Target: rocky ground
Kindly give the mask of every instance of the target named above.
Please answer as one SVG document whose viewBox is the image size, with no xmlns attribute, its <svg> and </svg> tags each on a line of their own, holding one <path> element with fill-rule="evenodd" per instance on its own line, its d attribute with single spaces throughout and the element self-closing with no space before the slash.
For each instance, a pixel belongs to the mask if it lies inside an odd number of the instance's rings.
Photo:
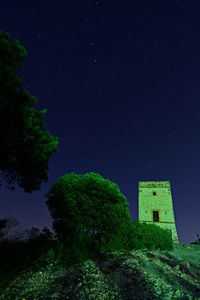
<svg viewBox="0 0 200 300">
<path fill-rule="evenodd" d="M 95 261 L 87 260 L 82 266 L 78 264 L 66 269 L 58 266 L 52 262 L 47 266 L 35 271 L 25 271 L 10 281 L 0 289 L 0 300 L 18 299 L 22 300 L 47 299 L 93 300 L 109 300 L 114 299 L 118 300 L 149 299 L 160 299 L 164 300 L 177 299 L 200 299 L 200 245 L 176 245 L 173 250 L 169 252 L 163 251 L 156 251 L 142 250 L 132 251 L 127 254 L 119 253 L 110 253 L 104 258 Z"/>
</svg>

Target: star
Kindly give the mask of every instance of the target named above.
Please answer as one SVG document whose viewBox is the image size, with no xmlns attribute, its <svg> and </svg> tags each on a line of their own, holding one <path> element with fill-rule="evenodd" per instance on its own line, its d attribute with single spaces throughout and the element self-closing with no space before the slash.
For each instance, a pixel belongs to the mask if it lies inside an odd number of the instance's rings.
<svg viewBox="0 0 200 300">
<path fill-rule="evenodd" d="M 93 40 L 90 44 L 90 48 L 92 48 L 96 45 L 95 44 Z"/>
</svg>

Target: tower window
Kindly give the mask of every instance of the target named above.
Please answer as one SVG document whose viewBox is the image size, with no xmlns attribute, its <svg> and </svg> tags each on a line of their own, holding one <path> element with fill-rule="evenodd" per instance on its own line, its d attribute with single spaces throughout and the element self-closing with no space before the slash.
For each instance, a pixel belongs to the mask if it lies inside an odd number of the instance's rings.
<svg viewBox="0 0 200 300">
<path fill-rule="evenodd" d="M 156 196 L 157 194 L 154 190 L 153 192 L 153 196 Z"/>
<path fill-rule="evenodd" d="M 153 221 L 155 222 L 159 222 L 159 211 L 155 210 L 154 212 L 153 210 Z"/>
</svg>

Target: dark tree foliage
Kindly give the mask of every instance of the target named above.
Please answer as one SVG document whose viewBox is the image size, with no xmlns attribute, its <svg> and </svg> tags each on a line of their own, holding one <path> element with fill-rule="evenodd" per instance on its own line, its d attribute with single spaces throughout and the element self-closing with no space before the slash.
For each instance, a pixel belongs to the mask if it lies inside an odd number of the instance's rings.
<svg viewBox="0 0 200 300">
<path fill-rule="evenodd" d="M 4 237 L 5 233 L 4 231 L 6 227 L 7 221 L 7 219 L 0 219 L 0 239 L 2 239 Z"/>
<path fill-rule="evenodd" d="M 53 232 L 47 227 L 43 227 L 43 228 L 40 233 L 40 238 L 46 240 L 52 240 L 53 238 Z"/>
<path fill-rule="evenodd" d="M 89 253 L 96 252 L 102 252 L 113 249 L 124 249 L 127 244 L 126 230 L 130 227 L 130 214 L 128 204 L 125 197 L 121 192 L 118 186 L 114 183 L 105 179 L 100 175 L 96 173 L 87 173 L 83 175 L 79 175 L 74 173 L 69 173 L 59 178 L 52 186 L 47 194 L 47 205 L 53 220 L 53 227 L 56 232 L 58 239 L 64 243 L 72 253 L 72 248 L 84 250 L 85 248 Z"/>
<path fill-rule="evenodd" d="M 27 57 L 27 50 L 17 41 L 13 42 L 8 33 L 0 32 L 0 142 L 0 168 L 2 175 L 8 184 L 8 187 L 14 187 L 15 182 L 27 192 L 39 189 L 42 182 L 48 181 L 48 165 L 49 159 L 53 152 L 56 151 L 58 144 L 58 139 L 54 136 L 45 130 L 44 116 L 47 110 L 36 110 L 34 107 L 37 101 L 24 87 L 17 73 L 18 69 L 22 67 L 22 61 Z"/>
<path fill-rule="evenodd" d="M 25 236 L 27 240 L 35 240 L 39 239 L 40 235 L 40 229 L 37 227 L 33 226 L 29 229 L 26 229 L 25 232 Z"/>
<path fill-rule="evenodd" d="M 56 242 L 53 238 L 53 233 L 45 226 L 41 231 L 38 227 L 33 227 L 22 232 L 24 233 L 19 234 L 19 238 L 16 238 L 16 236 L 9 236 L 8 238 L 4 238 L 0 239 L 0 264 L 1 268 L 0 277 L 0 283 L 4 282 L 5 273 L 8 277 L 10 273 L 16 276 L 15 272 L 20 273 L 20 271 L 24 270 L 31 267 L 32 271 L 37 264 L 41 269 L 42 265 L 46 265 L 55 253 L 54 249 L 56 249 Z M 2 219 L 4 220 L 0 220 L 0 235 L 1 233 L 1 227 L 2 229 L 6 228 L 6 219 Z"/>
<path fill-rule="evenodd" d="M 17 218 L 3 218 L 5 219 L 0 219 L 0 242 L 2 238 L 3 239 L 4 239 L 9 237 L 9 233 L 11 229 L 12 228 L 18 225 L 20 223 L 15 219 Z"/>
<path fill-rule="evenodd" d="M 42 231 L 40 228 L 33 226 L 29 229 L 26 229 L 24 232 L 24 239 L 29 241 L 32 240 L 52 240 L 53 238 L 53 232 L 50 231 L 49 228 L 45 227 L 42 228 Z"/>
<path fill-rule="evenodd" d="M 200 245 L 200 234 L 197 234 L 197 238 L 196 241 L 192 242 L 191 243 L 191 244 L 195 244 Z"/>
</svg>

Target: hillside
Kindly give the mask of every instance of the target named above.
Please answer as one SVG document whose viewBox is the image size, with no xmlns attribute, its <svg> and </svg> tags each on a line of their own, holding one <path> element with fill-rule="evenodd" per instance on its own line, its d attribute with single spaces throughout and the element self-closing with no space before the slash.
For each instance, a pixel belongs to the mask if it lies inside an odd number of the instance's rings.
<svg viewBox="0 0 200 300">
<path fill-rule="evenodd" d="M 95 261 L 87 260 L 82 266 L 78 264 L 66 269 L 53 263 L 53 258 L 49 259 L 48 266 L 23 271 L 14 278 L 0 284 L 0 300 L 19 299 L 23 300 L 46 299 L 64 299 L 103 300 L 120 299 L 124 300 L 141 299 L 160 299 L 164 300 L 173 299 L 200 299 L 200 245 L 177 245 L 171 252 L 161 251 L 154 251 L 142 250 L 132 251 L 127 254 L 119 253 L 110 253 L 105 257 Z"/>
</svg>

